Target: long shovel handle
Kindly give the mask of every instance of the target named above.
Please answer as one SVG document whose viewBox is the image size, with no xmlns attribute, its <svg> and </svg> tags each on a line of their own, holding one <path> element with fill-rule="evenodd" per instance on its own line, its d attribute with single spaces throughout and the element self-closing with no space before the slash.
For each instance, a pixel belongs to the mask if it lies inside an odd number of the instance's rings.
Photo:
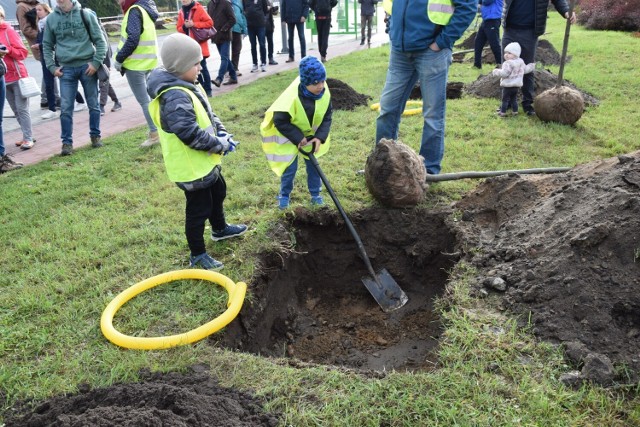
<svg viewBox="0 0 640 427">
<path fill-rule="evenodd" d="M 323 172 L 313 152 L 307 152 L 301 149 L 299 149 L 301 153 L 309 158 L 313 166 L 319 174 L 321 179 L 334 203 L 342 216 L 349 230 L 356 242 L 360 253 L 372 278 L 377 277 L 362 242 L 352 223 L 345 212 L 340 203 L 327 178 Z"/>
<path fill-rule="evenodd" d="M 563 43 L 563 47 L 560 62 L 560 66 L 558 76 L 558 81 L 555 87 L 561 87 L 563 84 L 563 77 L 564 69 L 568 47 L 569 38 L 571 23 L 571 18 L 573 14 L 575 0 L 571 0 L 569 7 L 569 16 L 567 19 L 564 38 Z"/>
</svg>

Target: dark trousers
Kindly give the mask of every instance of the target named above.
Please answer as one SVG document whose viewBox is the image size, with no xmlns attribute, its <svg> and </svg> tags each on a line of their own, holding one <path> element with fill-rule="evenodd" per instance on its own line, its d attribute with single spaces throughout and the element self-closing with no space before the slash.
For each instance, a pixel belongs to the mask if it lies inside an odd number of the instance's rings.
<svg viewBox="0 0 640 427">
<path fill-rule="evenodd" d="M 366 37 L 369 42 L 371 38 L 373 15 L 361 15 L 361 41 L 364 42 L 365 38 L 365 28 L 367 32 Z"/>
<path fill-rule="evenodd" d="M 518 42 L 522 49 L 520 57 L 527 64 L 531 63 L 535 61 L 535 53 L 537 46 L 538 38 L 535 34 L 534 29 L 518 29 L 506 28 L 503 33 L 502 46 L 504 47 L 513 42 Z M 535 72 L 525 74 L 523 78 L 522 95 L 522 105 L 525 112 L 533 111 L 533 102 L 535 90 Z"/>
<path fill-rule="evenodd" d="M 481 69 L 482 52 L 487 42 L 489 43 L 497 65 L 502 64 L 502 56 L 500 42 L 500 29 L 501 19 L 491 19 L 487 20 L 483 20 L 476 35 L 474 49 L 475 47 L 474 66 Z"/>
<path fill-rule="evenodd" d="M 258 65 L 258 50 L 257 45 L 259 45 L 260 60 L 260 64 L 266 64 L 266 58 L 265 35 L 265 27 L 256 27 L 248 26 L 248 35 L 250 40 L 252 60 L 254 65 Z"/>
<path fill-rule="evenodd" d="M 293 37 L 294 35 L 294 31 L 297 30 L 300 44 L 301 55 L 299 56 L 302 58 L 306 56 L 306 41 L 304 31 L 305 23 L 301 22 L 294 23 L 287 23 L 288 35 L 288 41 L 289 57 L 294 58 L 295 51 L 294 50 L 294 41 Z"/>
<path fill-rule="evenodd" d="M 273 31 L 266 30 L 265 35 L 266 42 L 267 46 L 267 55 L 269 60 L 273 60 L 274 48 L 273 35 Z"/>
<path fill-rule="evenodd" d="M 206 61 L 207 58 L 203 58 L 200 63 L 201 67 L 201 71 L 197 77 L 198 81 L 201 85 L 205 91 L 207 96 L 211 96 L 212 92 L 210 72 L 209 72 Z"/>
<path fill-rule="evenodd" d="M 318 47 L 320 54 L 322 58 L 326 57 L 327 53 L 328 43 L 329 34 L 331 26 L 331 19 L 329 16 L 327 19 L 323 19 L 317 18 L 315 22 L 318 36 Z"/>
<path fill-rule="evenodd" d="M 232 32 L 231 51 L 231 61 L 235 70 L 238 71 L 239 61 L 239 57 L 241 52 L 242 46 L 242 42 L 243 34 L 236 32 Z"/>
<path fill-rule="evenodd" d="M 56 103 L 54 86 L 55 84 L 55 78 L 53 74 L 49 71 L 45 64 L 44 57 L 45 56 L 41 55 L 41 63 L 43 76 L 43 80 L 45 84 L 45 89 L 48 108 L 51 111 L 56 111 Z"/>
<path fill-rule="evenodd" d="M 517 97 L 519 89 L 518 87 L 502 87 L 502 101 L 500 109 L 501 113 L 506 113 L 506 112 L 510 106 L 515 114 L 518 112 L 518 108 Z"/>
<path fill-rule="evenodd" d="M 203 235 L 205 227 L 206 220 L 209 220 L 212 230 L 219 230 L 224 229 L 226 224 L 224 214 L 223 203 L 226 197 L 226 183 L 221 174 L 214 184 L 210 187 L 201 190 L 189 191 L 184 192 L 186 197 L 185 224 L 185 233 L 190 251 L 192 256 L 196 256 L 206 252 L 206 248 Z"/>
<path fill-rule="evenodd" d="M 106 104 L 109 96 L 113 102 L 118 102 L 117 96 L 112 86 L 111 85 L 109 80 L 104 81 L 99 81 L 99 88 L 100 94 L 99 103 L 103 108 Z"/>
</svg>

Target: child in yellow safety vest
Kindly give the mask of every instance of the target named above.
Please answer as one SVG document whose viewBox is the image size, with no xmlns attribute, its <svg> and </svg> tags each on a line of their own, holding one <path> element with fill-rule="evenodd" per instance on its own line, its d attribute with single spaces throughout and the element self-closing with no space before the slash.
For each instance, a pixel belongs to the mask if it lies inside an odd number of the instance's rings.
<svg viewBox="0 0 640 427">
<path fill-rule="evenodd" d="M 270 167 L 281 178 L 280 191 L 277 197 L 279 209 L 288 208 L 298 165 L 299 150 L 308 151 L 313 150 L 316 157 L 320 157 L 328 151 L 330 143 L 330 130 L 332 119 L 332 108 L 329 88 L 326 84 L 326 69 L 316 57 L 306 56 L 300 61 L 299 75 L 268 109 L 261 125 L 262 145 Z M 303 155 L 306 166 L 308 190 L 311 196 L 311 204 L 315 206 L 323 205 L 324 201 L 320 194 L 322 184 L 320 176 L 308 158 Z"/>
<path fill-rule="evenodd" d="M 223 204 L 227 191 L 226 183 L 221 172 L 221 160 L 223 155 L 235 150 L 237 144 L 232 138 L 216 114 L 212 111 L 207 99 L 195 85 L 201 67 L 202 53 L 200 46 L 194 39 L 176 32 L 165 39 L 160 54 L 164 68 L 156 68 L 149 74 L 148 85 L 149 96 L 153 99 L 149 105 L 149 112 L 158 129 L 165 166 L 170 180 L 183 190 L 186 198 L 185 233 L 191 254 L 190 263 L 192 267 L 198 266 L 205 269 L 220 270 L 224 265 L 207 254 L 203 235 L 207 219 L 212 227 L 211 239 L 217 241 L 239 236 L 246 232 L 247 226 L 242 224 L 234 225 L 226 224 Z"/>
</svg>

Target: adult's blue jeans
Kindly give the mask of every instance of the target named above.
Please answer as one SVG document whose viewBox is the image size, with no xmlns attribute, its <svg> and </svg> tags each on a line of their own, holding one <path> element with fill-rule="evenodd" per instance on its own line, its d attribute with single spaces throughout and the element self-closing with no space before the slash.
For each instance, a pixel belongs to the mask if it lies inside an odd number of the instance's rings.
<svg viewBox="0 0 640 427">
<path fill-rule="evenodd" d="M 204 90 L 207 96 L 212 96 L 212 90 L 210 73 L 208 69 L 207 62 L 207 58 L 203 58 L 200 63 L 201 67 L 201 70 L 197 77 L 198 81 Z"/>
<path fill-rule="evenodd" d="M 301 57 L 302 58 L 306 56 L 306 50 L 305 27 L 305 23 L 301 22 L 297 22 L 295 23 L 287 23 L 288 35 L 288 40 L 289 58 L 294 58 L 295 51 L 294 50 L 294 40 L 293 38 L 295 29 L 298 33 L 299 43 L 300 43 Z"/>
<path fill-rule="evenodd" d="M 430 49 L 414 52 L 403 52 L 392 49 L 384 88 L 381 95 L 380 104 L 380 112 L 376 124 L 376 143 L 383 138 L 397 140 L 401 116 L 405 108 L 406 103 L 415 84 L 419 78 L 423 104 L 423 128 L 419 154 L 423 156 L 426 169 L 428 174 L 438 174 L 441 169 L 441 163 L 444 153 L 444 140 L 447 78 L 449 67 L 452 61 L 451 49 L 443 49 L 437 52 Z"/>
<path fill-rule="evenodd" d="M 0 157 L 5 156 L 5 148 L 3 138 L 3 130 L 2 128 L 3 114 L 2 114 L 4 107 L 6 93 L 5 92 L 5 81 L 4 76 L 0 76 Z"/>
<path fill-rule="evenodd" d="M 56 111 L 55 83 L 55 78 L 54 76 L 45 65 L 44 57 L 45 56 L 41 55 L 41 65 L 42 69 L 43 81 L 45 85 L 45 89 L 48 108 L 51 111 Z"/>
<path fill-rule="evenodd" d="M 72 144 L 74 102 L 78 88 L 78 81 L 82 85 L 89 111 L 89 118 L 90 136 L 100 136 L 100 111 L 98 97 L 98 85 L 97 72 L 90 76 L 86 74 L 88 63 L 78 67 L 63 66 L 63 74 L 60 78 L 61 108 L 60 122 L 61 124 L 61 138 L 63 144 Z"/>
<path fill-rule="evenodd" d="M 150 132 L 155 132 L 157 129 L 150 115 L 148 107 L 150 100 L 147 90 L 147 78 L 150 70 L 146 71 L 142 70 L 138 71 L 130 70 L 126 70 L 125 73 L 126 78 L 134 96 L 141 107 Z"/>
<path fill-rule="evenodd" d="M 521 47 L 521 53 L 520 58 L 527 64 L 531 63 L 535 61 L 535 54 L 538 42 L 538 38 L 535 34 L 534 29 L 521 29 L 505 28 L 502 40 L 502 49 L 512 42 L 518 42 Z M 534 73 L 528 73 L 523 76 L 522 97 L 522 107 L 525 112 L 533 111 L 533 104 L 535 88 L 535 82 Z"/>
<path fill-rule="evenodd" d="M 293 189 L 294 181 L 298 166 L 298 157 L 297 155 L 292 164 L 288 166 L 281 177 L 280 195 L 288 197 Z M 311 161 L 305 158 L 306 169 L 307 173 L 307 184 L 310 195 L 313 197 L 319 196 L 322 184 L 321 179 L 317 171 L 311 162 Z"/>
<path fill-rule="evenodd" d="M 266 64 L 266 57 L 265 34 L 265 27 L 258 27 L 248 26 L 248 34 L 250 42 L 251 48 L 252 59 L 253 65 L 258 65 L 257 44 L 259 44 L 260 60 L 260 64 Z"/>
<path fill-rule="evenodd" d="M 237 80 L 236 70 L 230 58 L 230 41 L 226 41 L 221 43 L 215 43 L 221 58 L 221 63 L 220 67 L 218 71 L 217 80 L 222 81 L 226 73 L 229 72 L 230 78 L 233 80 Z"/>
</svg>

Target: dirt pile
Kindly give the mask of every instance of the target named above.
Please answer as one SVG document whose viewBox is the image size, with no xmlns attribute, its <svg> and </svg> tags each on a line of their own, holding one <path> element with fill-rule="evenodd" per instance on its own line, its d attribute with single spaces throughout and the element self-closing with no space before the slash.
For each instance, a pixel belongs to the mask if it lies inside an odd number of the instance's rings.
<svg viewBox="0 0 640 427">
<path fill-rule="evenodd" d="M 458 240 L 481 249 L 470 260 L 481 272 L 477 280 L 477 293 L 503 292 L 503 308 L 521 315 L 522 323 L 531 322 L 537 335 L 545 340 L 566 345 L 568 358 L 579 368 L 595 357 L 608 359 L 619 366 L 626 365 L 628 378 L 621 377 L 616 380 L 637 380 L 640 372 L 640 209 L 640 151 L 628 155 L 579 166 L 564 174 L 537 176 L 506 176 L 487 180 L 455 206 L 463 213 Z M 489 285 L 502 283 L 498 291 Z"/>
<path fill-rule="evenodd" d="M 337 79 L 328 78 L 326 81 L 331 93 L 331 100 L 333 109 L 342 110 L 353 110 L 359 106 L 364 106 L 368 105 L 368 102 L 372 97 L 357 92 L 347 84 Z"/>
<path fill-rule="evenodd" d="M 258 399 L 246 393 L 221 387 L 207 374 L 206 367 L 194 366 L 192 372 L 184 375 L 176 373 L 160 374 L 145 374 L 146 378 L 140 383 L 119 384 L 107 388 L 90 390 L 83 386 L 78 394 L 56 397 L 41 403 L 34 409 L 26 405 L 6 415 L 5 426 L 56 426 L 60 427 L 163 426 L 184 426 L 275 427 L 278 423 L 278 416 L 265 413 Z"/>
<path fill-rule="evenodd" d="M 492 98 L 501 99 L 500 78 L 489 74 L 479 76 L 475 81 L 465 85 L 464 90 L 468 94 L 482 98 Z M 543 92 L 556 86 L 559 78 L 549 70 L 534 70 L 535 86 L 535 96 Z M 590 94 L 577 88 L 573 83 L 565 79 L 563 85 L 578 91 L 582 95 L 585 106 L 592 106 L 599 105 L 599 100 Z"/>
<path fill-rule="evenodd" d="M 365 169 L 365 180 L 370 193 L 382 204 L 389 207 L 401 207 L 414 206 L 423 200 L 427 185 L 425 181 L 426 171 L 424 164 L 424 159 L 400 141 L 395 141 L 381 138 L 367 158 Z"/>
<path fill-rule="evenodd" d="M 559 65 L 560 63 L 561 55 L 549 41 L 545 39 L 539 39 L 535 56 L 535 61 L 547 65 Z M 470 50 L 475 48 L 475 38 L 477 33 L 473 32 L 472 34 L 460 43 L 456 45 L 457 48 L 463 50 Z M 465 61 L 469 62 L 473 62 L 474 52 L 468 52 L 463 54 L 454 52 L 454 61 L 459 62 Z M 489 49 L 484 51 L 483 52 L 482 64 L 495 64 L 495 59 L 493 54 Z M 565 63 L 569 62 L 571 57 L 567 56 Z"/>
</svg>

